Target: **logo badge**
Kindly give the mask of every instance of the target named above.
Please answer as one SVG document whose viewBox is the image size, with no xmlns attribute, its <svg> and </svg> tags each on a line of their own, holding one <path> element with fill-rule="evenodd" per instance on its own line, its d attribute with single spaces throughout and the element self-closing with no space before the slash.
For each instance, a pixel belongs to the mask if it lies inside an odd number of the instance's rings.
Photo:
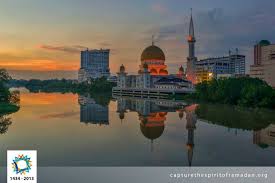
<svg viewBox="0 0 275 183">
<path fill-rule="evenodd" d="M 37 151 L 8 151 L 7 154 L 7 183 L 17 183 L 21 182 L 30 183 L 37 183 Z"/>
<path fill-rule="evenodd" d="M 23 155 L 18 155 L 18 156 L 14 158 L 12 165 L 12 166 L 14 170 L 15 173 L 16 171 L 16 174 L 22 174 L 20 175 L 24 174 L 25 176 L 25 174 L 30 172 L 32 166 L 31 162 L 31 158 L 27 155 L 21 154 Z"/>
</svg>

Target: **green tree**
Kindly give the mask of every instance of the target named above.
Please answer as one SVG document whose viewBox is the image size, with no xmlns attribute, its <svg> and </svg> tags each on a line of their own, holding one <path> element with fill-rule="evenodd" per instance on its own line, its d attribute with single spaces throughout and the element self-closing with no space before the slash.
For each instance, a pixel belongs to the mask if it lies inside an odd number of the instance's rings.
<svg viewBox="0 0 275 183">
<path fill-rule="evenodd" d="M 0 69 L 0 82 L 6 83 L 7 82 L 12 79 L 11 77 L 5 69 Z"/>
<path fill-rule="evenodd" d="M 11 76 L 9 76 L 8 72 L 4 69 L 0 69 L 0 102 L 8 102 L 10 97 L 11 97 L 10 93 L 7 87 L 5 86 L 8 81 L 11 80 Z"/>
<path fill-rule="evenodd" d="M 209 102 L 218 103 L 224 103 L 236 105 L 240 105 L 252 107 L 258 107 L 275 108 L 275 93 L 274 89 L 265 82 L 259 79 L 246 77 L 244 78 L 232 78 L 224 79 L 212 80 L 208 82 L 202 82 L 196 86 L 196 93 L 190 97 L 194 97 L 193 98 Z"/>
<path fill-rule="evenodd" d="M 12 119 L 4 116 L 0 116 L 0 134 L 4 134 L 7 133 L 9 127 L 12 123 L 11 120 Z"/>
</svg>

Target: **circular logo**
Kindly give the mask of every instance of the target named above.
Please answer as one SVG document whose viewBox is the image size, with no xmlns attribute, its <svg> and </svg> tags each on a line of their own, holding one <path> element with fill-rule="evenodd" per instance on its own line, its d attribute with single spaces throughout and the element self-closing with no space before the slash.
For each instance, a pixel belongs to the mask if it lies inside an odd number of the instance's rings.
<svg viewBox="0 0 275 183">
<path fill-rule="evenodd" d="M 18 155 L 18 156 L 14 158 L 12 165 L 12 167 L 15 173 L 18 174 L 22 174 L 20 175 L 24 174 L 24 175 L 30 171 L 32 166 L 31 162 L 32 164 L 31 158 L 26 155 L 26 156 L 22 154 L 23 155 Z"/>
</svg>

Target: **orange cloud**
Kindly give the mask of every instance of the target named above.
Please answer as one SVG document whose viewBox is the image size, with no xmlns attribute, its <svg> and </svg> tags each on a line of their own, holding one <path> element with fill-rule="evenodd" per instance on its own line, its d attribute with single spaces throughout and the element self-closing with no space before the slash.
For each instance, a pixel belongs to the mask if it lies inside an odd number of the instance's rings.
<svg viewBox="0 0 275 183">
<path fill-rule="evenodd" d="M 70 70 L 76 70 L 80 67 L 76 64 L 72 64 L 70 63 L 66 64 L 62 63 L 58 63 L 57 61 L 51 60 L 26 60 L 24 61 L 10 61 L 2 63 L 0 63 L 0 67 L 3 68 L 10 70 L 25 70 L 44 71 L 48 71 L 65 70 L 63 71 Z"/>
</svg>

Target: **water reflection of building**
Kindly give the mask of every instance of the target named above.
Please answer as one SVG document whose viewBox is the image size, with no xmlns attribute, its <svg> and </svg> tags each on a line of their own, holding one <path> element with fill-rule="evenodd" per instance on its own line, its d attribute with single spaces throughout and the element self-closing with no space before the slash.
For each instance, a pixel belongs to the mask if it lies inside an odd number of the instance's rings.
<svg viewBox="0 0 275 183">
<path fill-rule="evenodd" d="M 119 114 L 120 119 L 123 120 L 124 116 L 127 111 L 133 111 L 137 112 L 139 117 L 140 123 L 140 129 L 142 133 L 145 137 L 151 141 L 151 149 L 153 152 L 153 141 L 158 138 L 163 134 L 165 127 L 166 115 L 170 112 L 175 112 L 177 109 L 182 108 L 187 104 L 184 103 L 170 100 L 160 99 L 159 100 L 146 98 L 120 97 L 116 97 L 117 101 L 117 111 Z"/>
<path fill-rule="evenodd" d="M 80 112 L 80 122 L 83 123 L 90 124 L 109 125 L 109 113 L 108 106 L 104 106 L 97 104 L 93 98 L 83 96 L 79 96 Z"/>
<path fill-rule="evenodd" d="M 258 131 L 254 131 L 253 136 L 253 143 L 258 145 L 262 147 L 266 147 L 271 146 L 275 147 L 275 125 L 273 124 L 270 125 L 266 128 Z"/>
<path fill-rule="evenodd" d="M 162 114 L 165 116 L 161 116 L 161 113 L 150 113 L 150 115 L 148 116 L 141 116 L 140 114 L 139 118 L 141 122 L 140 125 L 140 129 L 142 133 L 147 139 L 151 140 L 151 151 L 153 151 L 153 141 L 158 138 L 163 134 L 165 127 L 165 126 L 164 122 L 166 118 L 165 117 L 166 114 Z"/>
<path fill-rule="evenodd" d="M 133 111 L 137 112 L 139 117 L 140 123 L 140 129 L 142 133 L 145 137 L 151 141 L 151 151 L 153 151 L 153 144 L 154 140 L 162 136 L 165 128 L 165 122 L 167 118 L 166 117 L 169 112 L 178 112 L 179 119 L 183 119 L 185 113 L 186 118 L 187 140 L 186 145 L 187 149 L 188 165 L 190 166 L 192 165 L 193 153 L 195 144 L 194 141 L 194 132 L 196 128 L 197 117 L 195 111 L 198 105 L 185 106 L 185 103 L 178 102 L 170 100 L 161 99 L 157 100 L 156 99 L 152 100 L 147 98 L 119 97 L 117 97 L 117 107 L 120 119 L 123 119 L 126 112 L 129 111 Z"/>
<path fill-rule="evenodd" d="M 186 128 L 188 131 L 187 144 L 186 142 L 187 151 L 188 163 L 190 167 L 192 164 L 193 155 L 194 145 L 194 132 L 196 128 L 197 117 L 195 113 L 195 112 L 197 105 L 190 105 L 192 106 L 188 106 L 185 108 L 186 118 Z"/>
</svg>

